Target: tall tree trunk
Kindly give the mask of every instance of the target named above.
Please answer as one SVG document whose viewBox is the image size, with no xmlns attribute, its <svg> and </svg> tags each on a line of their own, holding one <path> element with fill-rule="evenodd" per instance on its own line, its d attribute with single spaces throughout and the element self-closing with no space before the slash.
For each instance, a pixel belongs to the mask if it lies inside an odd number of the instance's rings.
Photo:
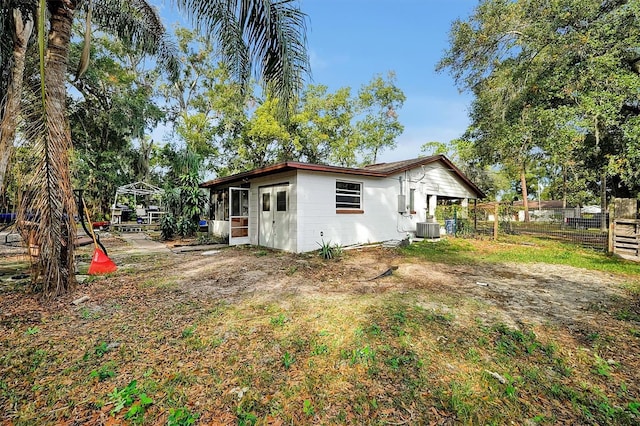
<svg viewBox="0 0 640 426">
<path fill-rule="evenodd" d="M 600 199 L 601 214 L 600 227 L 602 231 L 606 231 L 607 227 L 606 215 L 607 211 L 606 186 L 606 170 L 604 166 L 601 172 L 600 193 Z M 597 115 L 594 119 L 594 134 L 595 138 L 596 152 L 600 152 L 600 138 L 599 121 Z"/>
<path fill-rule="evenodd" d="M 14 146 L 14 142 L 20 109 L 27 44 L 33 30 L 34 18 L 33 14 L 24 17 L 19 9 L 14 9 L 13 14 L 15 29 L 14 47 L 13 56 L 14 61 L 12 71 L 11 82 L 8 87 L 7 100 L 3 115 L 0 122 L 0 194 L 5 193 L 5 184 L 6 174 L 8 169 Z"/>
<path fill-rule="evenodd" d="M 563 193 L 562 200 L 562 207 L 564 210 L 567 206 L 567 171 L 565 166 L 563 164 L 562 169 L 562 176 L 563 180 L 562 187 L 562 195 Z"/>
<path fill-rule="evenodd" d="M 528 200 L 527 182 L 526 177 L 526 167 L 523 163 L 520 171 L 521 193 L 523 199 L 524 219 L 525 222 L 529 222 L 530 220 Z"/>
<path fill-rule="evenodd" d="M 43 108 L 40 116 L 43 122 L 30 134 L 36 143 L 34 149 L 35 171 L 30 185 L 31 191 L 26 201 L 24 222 L 32 221 L 30 229 L 33 236 L 32 241 L 39 246 L 40 254 L 36 261 L 36 274 L 40 274 L 41 282 L 36 282 L 36 286 L 41 289 L 45 298 L 50 298 L 68 292 L 75 286 L 74 247 L 76 232 L 74 217 L 76 210 L 72 189 L 69 162 L 69 155 L 72 144 L 70 130 L 65 113 L 67 64 L 72 21 L 75 8 L 77 4 L 74 0 L 66 0 L 62 1 L 50 0 L 47 4 L 51 17 L 44 66 L 44 85 Z"/>
<path fill-rule="evenodd" d="M 600 193 L 601 191 L 601 214 L 600 227 L 602 231 L 607 231 L 607 222 L 606 218 L 607 210 L 606 184 L 607 173 L 605 169 L 603 168 L 601 176 Z"/>
</svg>

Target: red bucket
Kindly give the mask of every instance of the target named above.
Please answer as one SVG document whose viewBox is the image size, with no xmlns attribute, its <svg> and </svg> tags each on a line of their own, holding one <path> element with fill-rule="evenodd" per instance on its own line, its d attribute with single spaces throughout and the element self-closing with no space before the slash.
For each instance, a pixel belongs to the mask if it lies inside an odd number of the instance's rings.
<svg viewBox="0 0 640 426">
<path fill-rule="evenodd" d="M 111 273 L 117 271 L 117 266 L 100 248 L 96 248 L 94 252 L 92 260 L 88 270 L 88 275 L 95 275 Z"/>
</svg>

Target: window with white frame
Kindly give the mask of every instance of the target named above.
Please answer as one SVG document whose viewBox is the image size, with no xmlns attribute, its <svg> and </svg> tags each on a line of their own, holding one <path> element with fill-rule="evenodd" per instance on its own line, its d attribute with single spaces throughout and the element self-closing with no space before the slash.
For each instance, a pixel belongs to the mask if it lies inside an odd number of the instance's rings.
<svg viewBox="0 0 640 426">
<path fill-rule="evenodd" d="M 336 209 L 358 210 L 362 210 L 362 184 L 357 182 L 336 181 Z"/>
</svg>

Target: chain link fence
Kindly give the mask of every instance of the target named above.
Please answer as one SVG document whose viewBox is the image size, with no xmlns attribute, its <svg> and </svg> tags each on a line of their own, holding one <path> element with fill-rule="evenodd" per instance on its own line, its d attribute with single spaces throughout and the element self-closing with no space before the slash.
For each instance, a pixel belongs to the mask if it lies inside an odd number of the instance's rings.
<svg viewBox="0 0 640 426">
<path fill-rule="evenodd" d="M 467 214 L 463 216 L 458 210 L 452 213 L 443 208 L 443 217 L 446 226 L 447 218 L 453 219 L 456 225 L 453 233 L 457 235 L 471 234 L 492 235 L 525 235 L 529 235 L 574 243 L 590 249 L 601 251 L 607 251 L 609 242 L 609 216 L 598 213 L 584 213 L 578 208 L 555 208 L 529 209 L 528 218 L 524 209 L 509 203 L 491 203 L 474 206 L 470 206 Z"/>
</svg>

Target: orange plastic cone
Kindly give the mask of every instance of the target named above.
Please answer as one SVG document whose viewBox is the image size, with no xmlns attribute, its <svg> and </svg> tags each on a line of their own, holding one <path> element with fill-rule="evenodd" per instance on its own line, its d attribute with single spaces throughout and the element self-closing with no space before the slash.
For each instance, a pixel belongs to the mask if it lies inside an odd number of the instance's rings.
<svg viewBox="0 0 640 426">
<path fill-rule="evenodd" d="M 96 248 L 94 252 L 92 260 L 88 270 L 88 275 L 95 275 L 111 273 L 117 271 L 117 266 L 100 248 Z"/>
</svg>

